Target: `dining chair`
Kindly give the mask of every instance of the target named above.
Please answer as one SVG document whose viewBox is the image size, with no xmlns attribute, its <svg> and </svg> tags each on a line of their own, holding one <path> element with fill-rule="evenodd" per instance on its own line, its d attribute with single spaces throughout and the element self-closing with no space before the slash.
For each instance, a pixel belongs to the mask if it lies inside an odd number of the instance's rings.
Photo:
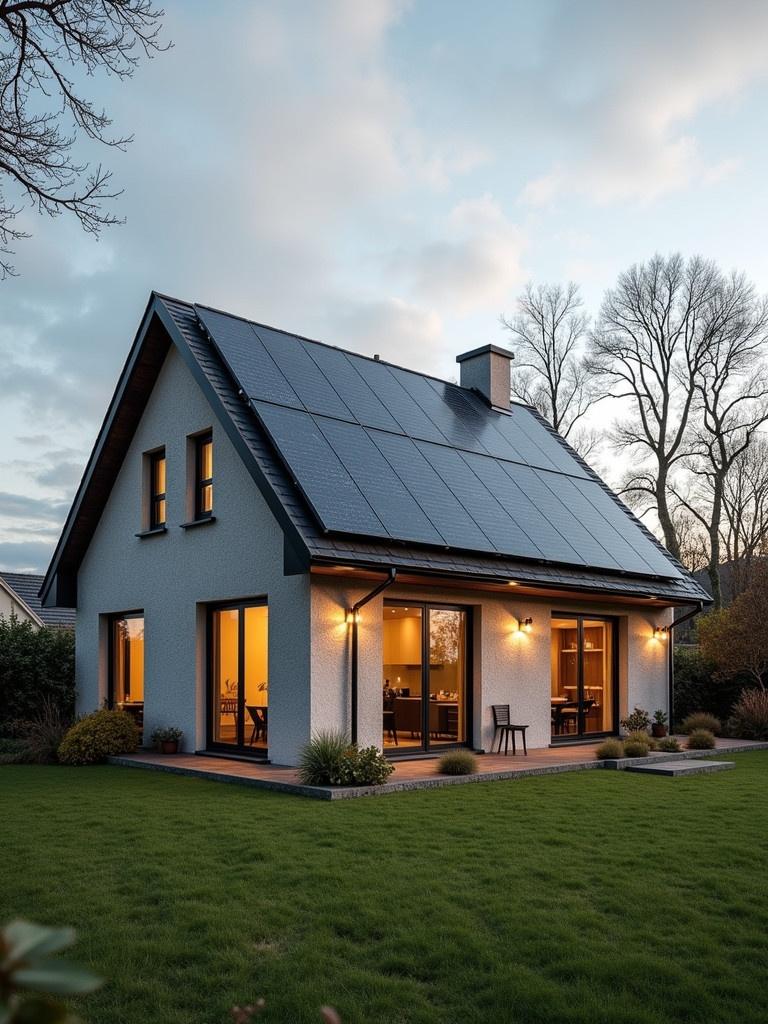
<svg viewBox="0 0 768 1024">
<path fill-rule="evenodd" d="M 509 737 L 511 733 L 512 738 L 513 756 L 516 756 L 516 748 L 515 735 L 519 732 L 522 738 L 524 753 L 527 757 L 526 731 L 529 725 L 512 724 L 511 720 L 510 705 L 492 705 L 495 732 L 492 747 L 492 753 L 497 734 L 499 736 L 498 753 L 501 753 L 501 743 L 503 737 L 505 747 L 504 752 L 506 757 L 508 753 Z"/>
</svg>

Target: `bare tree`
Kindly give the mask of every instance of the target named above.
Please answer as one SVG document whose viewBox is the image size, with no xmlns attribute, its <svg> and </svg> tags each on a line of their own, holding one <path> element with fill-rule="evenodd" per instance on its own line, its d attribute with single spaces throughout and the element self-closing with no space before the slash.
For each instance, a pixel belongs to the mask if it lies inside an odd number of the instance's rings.
<svg viewBox="0 0 768 1024">
<path fill-rule="evenodd" d="M 84 98 L 73 80 L 79 69 L 89 77 L 100 71 L 123 79 L 131 76 L 141 57 L 163 49 L 158 40 L 163 11 L 153 6 L 152 0 L 0 0 L 0 225 L 0 280 L 15 272 L 10 260 L 12 244 L 28 235 L 15 222 L 26 205 L 53 217 L 66 211 L 76 216 L 85 231 L 98 237 L 101 228 L 119 222 L 104 206 L 120 193 L 111 186 L 111 171 L 76 161 L 72 151 L 80 135 L 114 148 L 124 148 L 131 138 L 110 136 L 111 121 L 106 112 Z"/>
<path fill-rule="evenodd" d="M 751 586 L 755 567 L 759 560 L 768 558 L 768 436 L 761 434 L 734 460 L 726 480 L 723 495 L 724 522 L 722 527 L 723 541 L 727 559 L 731 567 L 731 588 L 733 598 Z"/>
<path fill-rule="evenodd" d="M 679 253 L 666 258 L 658 254 L 645 264 L 635 265 L 620 275 L 616 287 L 607 291 L 592 339 L 589 367 L 595 378 L 612 397 L 630 403 L 631 414 L 615 425 L 614 442 L 618 449 L 633 454 L 637 463 L 623 489 L 634 504 L 643 503 L 656 511 L 668 550 L 677 558 L 681 553 L 670 502 L 670 479 L 678 463 L 689 453 L 689 424 L 696 391 L 695 385 L 706 344 L 705 309 L 719 283 L 721 276 L 714 264 L 697 257 L 685 261 Z"/>
<path fill-rule="evenodd" d="M 517 314 L 511 318 L 502 317 L 501 321 L 515 339 L 517 348 L 512 381 L 512 394 L 535 408 L 552 424 L 554 428 L 586 457 L 596 446 L 597 434 L 582 427 L 583 418 L 598 396 L 586 369 L 583 348 L 589 321 L 584 312 L 578 286 L 572 282 L 567 285 L 528 285 L 517 301 Z"/>
<path fill-rule="evenodd" d="M 703 335 L 705 341 L 694 383 L 695 390 L 692 453 L 686 464 L 690 475 L 698 484 L 685 490 L 673 486 L 672 490 L 679 502 L 700 522 L 708 538 L 708 570 L 715 609 L 722 607 L 722 590 L 720 573 L 724 494 L 727 478 L 735 461 L 750 447 L 758 430 L 768 419 L 768 375 L 764 356 L 768 339 L 768 302 L 756 296 L 754 288 L 742 275 L 733 274 L 716 289 L 703 314 L 706 323 Z"/>
</svg>

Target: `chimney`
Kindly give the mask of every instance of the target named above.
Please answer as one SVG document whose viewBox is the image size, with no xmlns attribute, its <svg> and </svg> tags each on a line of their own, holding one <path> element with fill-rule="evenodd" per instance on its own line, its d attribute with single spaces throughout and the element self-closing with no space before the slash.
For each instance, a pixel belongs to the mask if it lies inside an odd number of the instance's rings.
<svg viewBox="0 0 768 1024">
<path fill-rule="evenodd" d="M 492 344 L 488 344 L 458 356 L 456 360 L 460 365 L 460 386 L 477 390 L 492 406 L 504 409 L 510 409 L 510 364 L 514 356 L 510 351 Z"/>
</svg>

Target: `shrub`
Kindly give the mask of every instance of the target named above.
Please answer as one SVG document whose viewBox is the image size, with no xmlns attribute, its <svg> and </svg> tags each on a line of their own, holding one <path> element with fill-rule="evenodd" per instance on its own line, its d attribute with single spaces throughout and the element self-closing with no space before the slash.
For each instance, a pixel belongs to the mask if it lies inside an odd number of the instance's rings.
<svg viewBox="0 0 768 1024">
<path fill-rule="evenodd" d="M 659 739 L 657 742 L 657 750 L 665 752 L 681 752 L 681 747 L 679 741 L 674 737 L 669 736 Z"/>
<path fill-rule="evenodd" d="M 468 750 L 458 750 L 446 753 L 439 759 L 437 767 L 438 773 L 449 775 L 468 775 L 475 774 L 478 769 L 477 757 Z"/>
<path fill-rule="evenodd" d="M 624 752 L 626 757 L 643 757 L 648 756 L 650 748 L 647 744 L 639 740 L 627 740 L 624 745 Z"/>
<path fill-rule="evenodd" d="M 620 758 L 624 756 L 624 744 L 618 739 L 611 738 L 606 740 L 597 747 L 596 754 L 596 758 L 600 760 Z"/>
<path fill-rule="evenodd" d="M 317 733 L 302 749 L 298 771 L 300 781 L 307 785 L 377 785 L 383 783 L 393 771 L 393 767 L 376 747 L 360 748 L 350 743 L 346 735 L 340 732 L 330 731 Z"/>
<path fill-rule="evenodd" d="M 31 721 L 39 712 L 42 700 L 50 699 L 66 718 L 74 715 L 74 635 L 72 631 L 47 628 L 37 628 L 29 621 L 21 621 L 12 614 L 9 619 L 0 615 L 0 735 L 14 735 L 14 724 Z"/>
<path fill-rule="evenodd" d="M 58 758 L 63 764 L 76 765 L 92 764 L 103 761 L 107 757 L 135 751 L 138 744 L 138 730 L 132 717 L 123 710 L 100 709 L 80 719 L 67 732 L 58 750 Z"/>
<path fill-rule="evenodd" d="M 29 721 L 20 723 L 17 729 L 18 740 L 21 745 L 21 756 L 25 763 L 49 764 L 58 761 L 57 751 L 72 722 L 71 716 L 65 714 L 51 698 L 45 698 L 37 715 Z"/>
<path fill-rule="evenodd" d="M 723 729 L 720 720 L 710 713 L 698 711 L 687 716 L 683 721 L 681 727 L 681 731 L 687 735 L 700 730 L 709 731 L 715 735 L 719 735 Z"/>
<path fill-rule="evenodd" d="M 24 761 L 24 755 L 25 749 L 23 741 L 17 738 L 0 738 L 0 765 L 5 764 L 20 763 Z"/>
<path fill-rule="evenodd" d="M 672 718 L 673 723 L 680 723 L 689 714 L 699 711 L 707 711 L 723 720 L 727 717 L 742 690 L 749 682 L 748 677 L 742 675 L 726 680 L 715 678 L 716 666 L 704 656 L 697 647 L 674 647 L 674 707 Z"/>
<path fill-rule="evenodd" d="M 645 731 L 650 727 L 651 721 L 648 712 L 641 708 L 635 707 L 631 714 L 626 718 L 621 720 L 621 726 L 629 733 L 641 731 Z"/>
<path fill-rule="evenodd" d="M 703 729 L 695 729 L 688 737 L 686 745 L 688 749 L 695 750 L 700 750 L 711 749 L 715 747 L 715 737 L 713 732 Z"/>
<path fill-rule="evenodd" d="M 768 740 L 768 692 L 763 690 L 751 689 L 744 690 L 733 708 L 727 724 L 729 735 L 738 738 L 756 740 Z"/>
<path fill-rule="evenodd" d="M 659 709 L 654 712 L 653 717 L 653 721 L 655 725 L 659 726 L 663 726 L 667 724 L 668 720 L 668 715 L 661 709 Z"/>
</svg>

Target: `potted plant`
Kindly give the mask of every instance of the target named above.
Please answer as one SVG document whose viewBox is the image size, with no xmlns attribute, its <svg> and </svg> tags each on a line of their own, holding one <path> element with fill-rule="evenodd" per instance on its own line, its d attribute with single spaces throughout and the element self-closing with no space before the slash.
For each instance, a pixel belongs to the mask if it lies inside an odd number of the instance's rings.
<svg viewBox="0 0 768 1024">
<path fill-rule="evenodd" d="M 174 727 L 158 727 L 153 732 L 151 738 L 162 754 L 174 754 L 178 753 L 180 741 L 183 735 L 182 730 Z"/>
<path fill-rule="evenodd" d="M 652 735 L 657 738 L 664 738 L 667 734 L 667 728 L 668 716 L 663 710 L 659 709 L 654 712 L 652 727 Z"/>
</svg>

